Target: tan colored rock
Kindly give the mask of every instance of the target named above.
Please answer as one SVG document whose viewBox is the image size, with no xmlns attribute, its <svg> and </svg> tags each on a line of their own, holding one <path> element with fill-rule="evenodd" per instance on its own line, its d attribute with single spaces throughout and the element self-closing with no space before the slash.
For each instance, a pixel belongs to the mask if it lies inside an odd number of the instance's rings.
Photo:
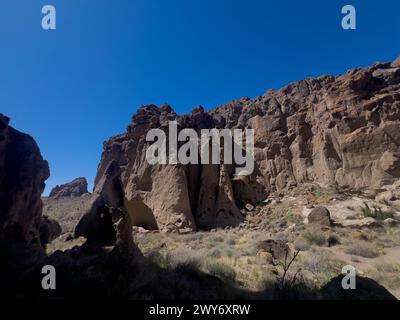
<svg viewBox="0 0 400 320">
<path fill-rule="evenodd" d="M 158 107 L 152 105 L 139 108 L 126 132 L 111 138 L 105 144 L 96 180 L 97 185 L 109 163 L 114 160 L 121 170 L 120 179 L 123 196 L 123 207 L 130 215 L 134 225 L 166 231 L 200 227 L 216 227 L 241 224 L 243 217 L 238 208 L 247 203 L 256 204 L 267 198 L 270 193 L 283 192 L 297 185 L 311 181 L 327 185 L 331 184 L 362 190 L 369 189 L 378 190 L 384 185 L 391 185 L 400 179 L 399 147 L 400 135 L 400 69 L 397 63 L 379 63 L 370 67 L 351 70 L 343 75 L 311 78 L 290 84 L 278 91 L 271 90 L 255 99 L 239 99 L 208 111 L 199 106 L 189 115 L 177 115 L 168 104 Z M 233 174 L 236 165 L 149 165 L 144 158 L 148 144 L 145 140 L 146 133 L 154 127 L 167 131 L 169 120 L 177 120 L 180 129 L 193 128 L 198 131 L 207 128 L 251 128 L 255 129 L 254 172 L 249 176 L 237 178 Z M 309 198 L 309 204 L 313 204 L 316 200 Z"/>
<path fill-rule="evenodd" d="M 395 195 L 392 191 L 389 190 L 378 194 L 375 199 L 375 200 L 379 202 L 392 201 L 396 200 L 396 196 Z"/>
<path fill-rule="evenodd" d="M 260 262 L 264 263 L 265 264 L 273 264 L 273 257 L 271 253 L 266 251 L 261 250 L 259 251 L 258 251 L 256 256 Z"/>
<path fill-rule="evenodd" d="M 275 260 L 284 261 L 286 257 L 290 257 L 291 251 L 289 246 L 284 242 L 280 240 L 277 240 L 269 239 L 259 243 L 257 246 L 258 252 L 266 252 L 270 254 Z"/>
<path fill-rule="evenodd" d="M 371 228 L 380 226 L 379 222 L 375 219 L 371 217 L 367 217 L 369 218 L 358 219 L 341 221 L 340 223 L 337 223 L 343 227 L 349 227 L 358 228 L 369 227 Z"/>
<path fill-rule="evenodd" d="M 400 67 L 400 56 L 394 61 L 393 62 L 391 66 L 394 67 Z"/>
<path fill-rule="evenodd" d="M 384 220 L 384 223 L 385 225 L 394 226 L 398 224 L 400 224 L 400 221 L 397 220 L 392 218 L 388 218 Z"/>
</svg>

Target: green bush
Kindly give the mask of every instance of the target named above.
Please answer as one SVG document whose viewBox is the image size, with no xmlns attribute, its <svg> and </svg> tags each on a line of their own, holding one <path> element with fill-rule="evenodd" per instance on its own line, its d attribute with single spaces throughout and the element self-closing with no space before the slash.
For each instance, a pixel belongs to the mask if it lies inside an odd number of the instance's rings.
<svg viewBox="0 0 400 320">
<path fill-rule="evenodd" d="M 326 244 L 326 239 L 322 232 L 307 230 L 302 235 L 305 240 L 310 244 L 315 244 L 321 246 Z"/>
<path fill-rule="evenodd" d="M 365 201 L 364 203 L 364 207 L 361 208 L 362 214 L 363 212 L 364 217 L 371 217 L 375 219 L 382 220 L 384 220 L 388 218 L 393 218 L 394 214 L 394 212 L 390 211 L 383 211 L 380 207 L 376 206 L 375 206 L 372 208 L 370 208 L 368 204 Z"/>
<path fill-rule="evenodd" d="M 216 262 L 218 263 L 212 263 L 208 265 L 208 270 L 210 274 L 227 281 L 234 281 L 236 277 L 236 273 L 234 269 L 222 263 Z"/>
</svg>

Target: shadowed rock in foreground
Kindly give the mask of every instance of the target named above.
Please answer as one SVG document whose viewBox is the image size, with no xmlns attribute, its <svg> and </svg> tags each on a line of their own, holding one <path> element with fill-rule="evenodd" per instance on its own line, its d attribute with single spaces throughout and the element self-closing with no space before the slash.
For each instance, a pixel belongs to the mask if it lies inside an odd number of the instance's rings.
<svg viewBox="0 0 400 320">
<path fill-rule="evenodd" d="M 350 289 L 346 290 L 342 288 L 342 283 L 343 276 L 341 275 L 330 280 L 321 290 L 322 298 L 328 300 L 398 300 L 389 291 L 372 279 L 364 277 L 356 276 L 356 289 Z"/>
<path fill-rule="evenodd" d="M 20 132 L 9 126 L 9 119 L 0 113 L 0 269 L 12 268 L 15 273 L 44 258 L 44 251 L 41 244 L 39 227 L 41 222 L 42 206 L 41 195 L 45 187 L 45 180 L 50 176 L 47 161 L 43 160 L 36 142 L 28 135 Z M 1 276 L 8 276 L 1 272 Z"/>
</svg>

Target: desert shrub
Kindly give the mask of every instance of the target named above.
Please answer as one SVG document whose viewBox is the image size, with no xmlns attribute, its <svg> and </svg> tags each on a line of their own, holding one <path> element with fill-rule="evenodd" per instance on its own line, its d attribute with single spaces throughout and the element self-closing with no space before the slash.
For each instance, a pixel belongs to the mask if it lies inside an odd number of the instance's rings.
<svg viewBox="0 0 400 320">
<path fill-rule="evenodd" d="M 311 190 L 310 191 L 316 196 L 317 200 L 317 202 L 321 203 L 326 202 L 339 195 L 343 193 L 342 192 L 338 184 L 337 183 L 326 186 L 316 185 L 311 186 Z"/>
<path fill-rule="evenodd" d="M 211 250 L 209 254 L 210 256 L 214 258 L 218 258 L 222 256 L 222 254 L 221 250 L 217 249 L 219 248 L 214 248 L 216 249 Z"/>
<path fill-rule="evenodd" d="M 236 257 L 238 256 L 234 254 L 236 253 L 232 250 L 230 249 L 227 249 L 225 253 L 227 255 L 225 256 L 232 257 Z"/>
<path fill-rule="evenodd" d="M 364 207 L 361 207 L 361 211 L 364 217 L 373 217 L 374 215 L 373 211 L 365 201 L 364 203 Z"/>
<path fill-rule="evenodd" d="M 210 263 L 207 268 L 210 274 L 227 281 L 234 281 L 236 277 L 236 273 L 234 269 L 227 265 L 223 263 L 219 262 L 214 262 L 216 263 Z"/>
<path fill-rule="evenodd" d="M 337 234 L 332 233 L 329 237 L 328 241 L 329 245 L 329 246 L 333 246 L 337 245 L 341 243 L 339 235 Z"/>
<path fill-rule="evenodd" d="M 194 259 L 190 260 L 186 260 L 188 261 L 178 263 L 175 267 L 175 271 L 179 273 L 193 274 L 198 272 L 199 270 L 201 265 L 199 261 Z"/>
<path fill-rule="evenodd" d="M 371 276 L 377 280 L 380 283 L 393 289 L 397 289 L 400 288 L 400 264 L 386 263 L 376 266 L 376 272 L 372 273 Z"/>
<path fill-rule="evenodd" d="M 389 218 L 393 218 L 394 214 L 394 212 L 387 210 L 385 211 L 381 208 L 377 206 L 372 207 L 372 209 L 365 201 L 364 203 L 364 207 L 361 207 L 361 210 L 364 217 L 371 217 L 375 219 L 382 220 Z"/>
<path fill-rule="evenodd" d="M 285 242 L 285 243 L 288 242 L 288 235 L 282 232 L 278 233 L 275 237 L 276 240 L 279 240 Z"/>
<path fill-rule="evenodd" d="M 361 241 L 352 241 L 346 251 L 346 253 L 359 256 L 366 258 L 373 258 L 379 256 L 379 252 L 375 246 L 369 243 Z"/>
<path fill-rule="evenodd" d="M 366 232 L 362 230 L 356 230 L 351 233 L 351 236 L 355 239 L 367 241 L 369 241 L 373 239 L 373 234 L 372 236 L 371 232 Z"/>
<path fill-rule="evenodd" d="M 376 241 L 377 244 L 383 247 L 387 248 L 400 246 L 400 229 L 398 228 L 383 228 L 381 233 Z"/>
<path fill-rule="evenodd" d="M 157 265 L 162 268 L 165 269 L 169 267 L 171 262 L 170 263 L 169 257 L 167 257 L 163 256 L 160 252 L 153 250 L 155 251 L 150 251 L 147 256 L 147 257 L 149 260 Z"/>
<path fill-rule="evenodd" d="M 282 300 L 312 300 L 317 298 L 318 289 L 315 283 L 308 279 L 300 275 L 294 283 L 290 283 L 283 289 L 278 287 L 278 289 L 275 293 L 275 299 Z"/>
<path fill-rule="evenodd" d="M 203 238 L 203 234 L 198 232 L 194 233 L 191 233 L 186 235 L 182 235 L 181 237 L 184 242 L 189 242 L 193 241 L 200 240 Z"/>
<path fill-rule="evenodd" d="M 341 273 L 342 267 L 347 264 L 340 260 L 333 258 L 331 252 L 318 248 L 310 251 L 308 253 L 302 260 L 303 270 L 306 270 L 314 275 L 320 285 L 324 284 L 332 278 L 336 276 Z"/>
<path fill-rule="evenodd" d="M 301 237 L 300 237 L 296 239 L 294 243 L 294 246 L 296 250 L 305 251 L 309 250 L 310 246 L 310 243 L 305 239 Z"/>
<path fill-rule="evenodd" d="M 321 246 L 325 244 L 326 243 L 326 239 L 324 235 L 320 232 L 316 230 L 306 230 L 302 235 L 305 240 L 310 244 L 315 244 Z"/>
<path fill-rule="evenodd" d="M 208 242 L 224 242 L 224 237 L 220 235 L 212 235 L 214 236 L 210 236 L 208 240 L 210 241 Z"/>
</svg>

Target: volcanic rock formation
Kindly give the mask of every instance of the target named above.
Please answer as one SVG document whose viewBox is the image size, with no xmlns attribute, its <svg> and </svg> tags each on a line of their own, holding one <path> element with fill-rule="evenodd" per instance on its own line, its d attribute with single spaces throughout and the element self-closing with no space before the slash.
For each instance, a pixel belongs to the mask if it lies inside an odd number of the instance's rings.
<svg viewBox="0 0 400 320">
<path fill-rule="evenodd" d="M 30 265 L 45 254 L 41 245 L 39 228 L 41 223 L 42 205 L 41 194 L 45 187 L 45 181 L 49 176 L 49 170 L 47 162 L 42 157 L 38 147 L 33 138 L 10 127 L 8 118 L 0 114 L 0 259 L 2 268 L 7 268 L 6 264 L 12 265 L 14 269 Z"/>
<path fill-rule="evenodd" d="M 104 174 L 111 161 L 119 168 L 120 191 L 99 191 L 105 200 L 108 192 L 121 192 L 122 206 L 130 215 L 133 224 L 150 229 L 159 229 L 163 231 L 232 225 L 239 224 L 243 218 L 240 211 L 244 204 L 261 202 L 272 192 L 282 192 L 300 183 L 312 181 L 324 184 L 334 184 L 355 189 L 378 189 L 383 185 L 391 184 L 400 178 L 400 66 L 398 62 L 391 63 L 376 63 L 372 67 L 353 69 L 343 75 L 312 78 L 290 84 L 278 91 L 271 90 L 255 99 L 244 98 L 208 111 L 199 106 L 188 115 L 177 115 L 169 105 L 158 107 L 151 105 L 140 108 L 134 116 L 125 133 L 111 137 L 105 144 L 95 183 L 97 189 L 101 188 Z M 176 119 L 179 129 L 192 128 L 196 130 L 211 128 L 253 128 L 255 135 L 255 170 L 251 175 L 239 177 L 233 175 L 235 165 L 150 165 L 145 158 L 146 150 L 149 144 L 145 139 L 147 132 L 154 127 L 168 132 L 168 122 Z"/>
<path fill-rule="evenodd" d="M 81 178 L 77 178 L 70 182 L 62 185 L 58 185 L 52 189 L 49 195 L 49 197 L 53 198 L 70 197 L 79 197 L 83 195 L 84 194 L 88 193 L 88 189 L 87 188 L 88 184 L 86 178 L 80 177 Z"/>
</svg>

